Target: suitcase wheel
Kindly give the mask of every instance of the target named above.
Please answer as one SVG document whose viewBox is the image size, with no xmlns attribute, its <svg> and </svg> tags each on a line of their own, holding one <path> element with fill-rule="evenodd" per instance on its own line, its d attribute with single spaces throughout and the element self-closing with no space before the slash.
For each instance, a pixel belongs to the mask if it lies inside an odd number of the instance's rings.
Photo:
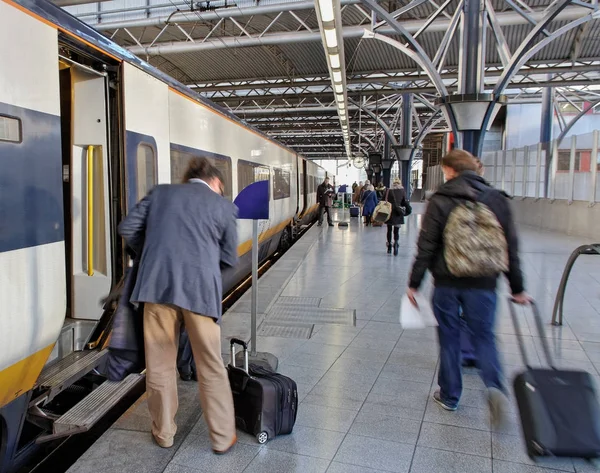
<svg viewBox="0 0 600 473">
<path fill-rule="evenodd" d="M 266 443 L 268 439 L 268 435 L 267 432 L 264 431 L 260 433 L 256 437 L 259 444 L 264 444 Z"/>
</svg>

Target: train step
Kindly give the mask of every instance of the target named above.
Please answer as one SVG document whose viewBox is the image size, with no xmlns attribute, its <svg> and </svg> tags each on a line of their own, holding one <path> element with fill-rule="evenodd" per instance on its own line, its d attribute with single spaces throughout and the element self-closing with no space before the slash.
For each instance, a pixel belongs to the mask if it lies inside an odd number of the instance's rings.
<svg viewBox="0 0 600 473">
<path fill-rule="evenodd" d="M 107 349 L 103 350 L 83 351 L 73 352 L 61 360 L 49 366 L 43 370 L 38 380 L 36 387 L 47 390 L 44 395 L 45 402 L 51 401 L 54 397 L 88 373 L 100 365 L 108 353 Z"/>
<path fill-rule="evenodd" d="M 123 380 L 119 382 L 106 381 L 62 416 L 55 420 L 53 424 L 53 434 L 42 436 L 35 441 L 41 443 L 72 435 L 89 431 L 93 426 L 123 399 L 137 384 L 145 378 L 145 374 L 130 374 Z"/>
</svg>

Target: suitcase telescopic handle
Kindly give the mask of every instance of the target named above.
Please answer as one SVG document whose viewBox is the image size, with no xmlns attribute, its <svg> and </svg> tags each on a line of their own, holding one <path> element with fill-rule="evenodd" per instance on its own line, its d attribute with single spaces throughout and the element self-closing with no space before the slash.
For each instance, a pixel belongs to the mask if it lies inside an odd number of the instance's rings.
<svg viewBox="0 0 600 473">
<path fill-rule="evenodd" d="M 230 363 L 232 367 L 236 367 L 235 362 L 235 345 L 242 345 L 244 352 L 244 370 L 249 374 L 249 366 L 248 347 L 247 343 L 242 340 L 233 337 L 230 341 Z"/>
<path fill-rule="evenodd" d="M 540 315 L 538 307 L 534 301 L 530 301 L 530 305 L 533 313 L 537 331 L 540 338 L 543 350 L 548 364 L 552 369 L 556 369 L 551 356 L 547 340 L 545 337 L 545 332 L 542 319 Z M 516 333 L 517 339 L 523 360 L 528 369 L 532 368 L 529 362 L 524 344 L 523 337 L 514 306 L 518 303 L 511 297 L 509 297 L 509 309 Z"/>
</svg>

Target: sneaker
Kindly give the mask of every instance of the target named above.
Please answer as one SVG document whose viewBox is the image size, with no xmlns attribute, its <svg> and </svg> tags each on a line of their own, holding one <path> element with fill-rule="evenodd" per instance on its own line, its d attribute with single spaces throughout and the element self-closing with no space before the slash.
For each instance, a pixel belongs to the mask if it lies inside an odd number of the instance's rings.
<svg viewBox="0 0 600 473">
<path fill-rule="evenodd" d="M 457 406 L 452 406 L 448 404 L 444 401 L 442 400 L 440 391 L 439 390 L 434 392 L 433 397 L 434 401 L 444 409 L 450 411 L 455 411 L 457 410 Z"/>
<path fill-rule="evenodd" d="M 490 388 L 488 391 L 488 403 L 490 411 L 491 420 L 492 426 L 496 429 L 501 428 L 506 421 L 508 407 L 507 405 L 508 401 L 506 395 L 500 390 L 496 388 Z"/>
</svg>

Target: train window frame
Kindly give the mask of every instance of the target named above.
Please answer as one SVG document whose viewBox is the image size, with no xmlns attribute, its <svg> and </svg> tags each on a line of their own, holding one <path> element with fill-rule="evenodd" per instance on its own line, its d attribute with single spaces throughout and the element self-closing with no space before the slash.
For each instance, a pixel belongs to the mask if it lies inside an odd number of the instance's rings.
<svg viewBox="0 0 600 473">
<path fill-rule="evenodd" d="M 267 171 L 269 176 L 268 180 L 269 182 L 269 200 L 271 200 L 271 174 L 272 174 L 270 166 L 252 161 L 242 159 L 238 159 L 237 162 L 237 181 L 236 181 L 238 189 L 238 195 L 244 188 L 253 183 L 258 181 L 255 180 L 243 187 L 240 186 L 240 174 L 241 166 L 239 165 L 245 166 L 249 166 L 253 168 L 261 168 Z"/>
<path fill-rule="evenodd" d="M 155 145 L 147 141 L 141 141 L 137 144 L 136 151 L 136 196 L 138 201 L 144 198 L 150 191 L 153 188 L 158 184 L 158 155 L 157 150 Z M 154 179 L 153 180 L 152 186 L 149 187 L 144 195 L 140 195 L 140 191 L 139 160 L 139 152 L 141 147 L 145 147 L 150 149 L 152 153 L 152 166 Z"/>
<path fill-rule="evenodd" d="M 185 154 L 190 156 L 190 158 L 195 157 L 203 158 L 215 161 L 225 162 L 228 171 L 223 175 L 226 182 L 224 184 L 225 190 L 224 197 L 233 202 L 233 170 L 232 159 L 228 156 L 223 155 L 211 152 L 174 143 L 170 143 L 170 149 L 169 158 L 171 183 L 179 184 L 183 181 L 175 182 L 173 179 L 173 152 Z"/>
<path fill-rule="evenodd" d="M 22 122 L 21 118 L 12 115 L 4 114 L 0 114 L 0 119 L 6 119 L 12 121 L 17 122 L 18 135 L 18 139 L 2 138 L 0 134 L 0 142 L 10 143 L 15 144 L 23 144 L 23 129 Z"/>
<path fill-rule="evenodd" d="M 273 200 L 282 200 L 291 197 L 291 173 L 287 170 L 277 167 L 273 167 Z M 287 174 L 286 188 L 280 194 L 277 182 L 278 178 L 277 178 L 279 172 L 282 176 Z"/>
</svg>

